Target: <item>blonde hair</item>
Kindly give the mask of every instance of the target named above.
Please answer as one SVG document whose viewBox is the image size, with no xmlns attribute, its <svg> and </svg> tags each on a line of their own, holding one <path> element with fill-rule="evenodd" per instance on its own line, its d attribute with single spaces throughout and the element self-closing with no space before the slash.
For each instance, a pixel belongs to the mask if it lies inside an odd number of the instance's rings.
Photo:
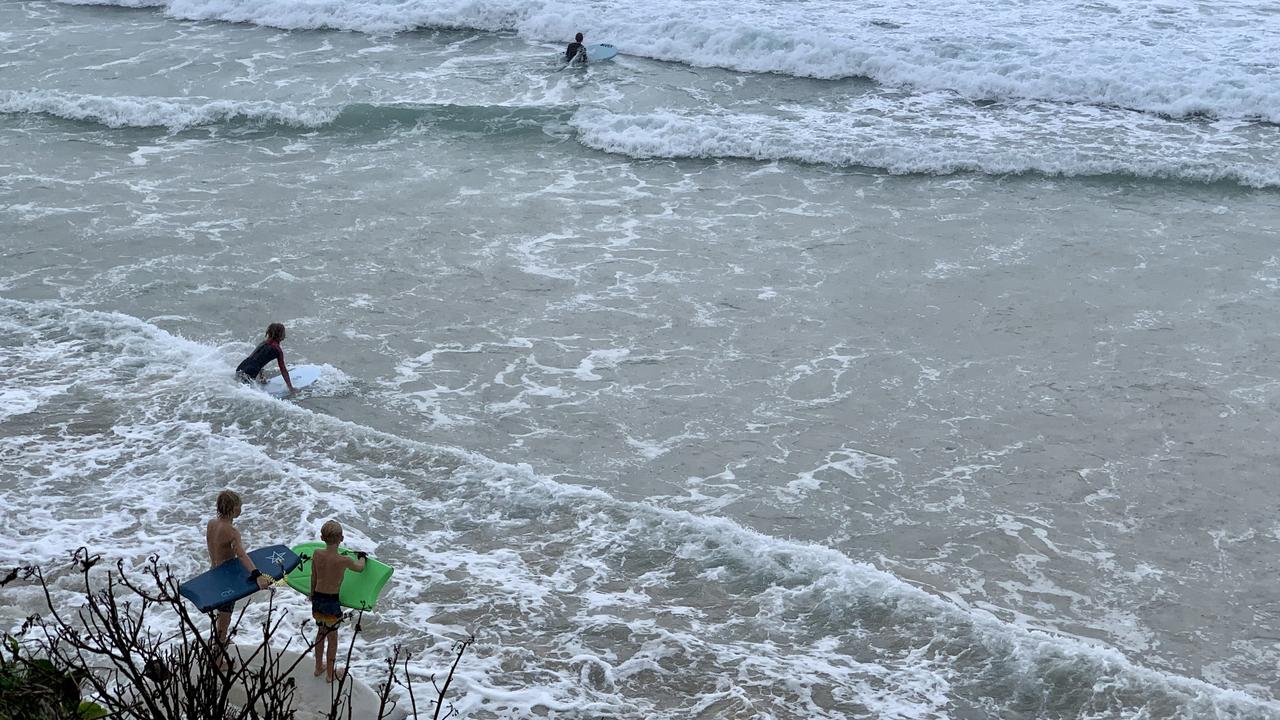
<svg viewBox="0 0 1280 720">
<path fill-rule="evenodd" d="M 342 538 L 343 534 L 342 526 L 336 520 L 329 520 L 322 525 L 320 532 L 321 539 L 327 543 L 336 542 Z"/>
<path fill-rule="evenodd" d="M 217 495 L 216 504 L 216 511 L 219 516 L 229 516 L 242 506 L 242 500 L 237 492 L 230 490 L 224 490 Z"/>
</svg>

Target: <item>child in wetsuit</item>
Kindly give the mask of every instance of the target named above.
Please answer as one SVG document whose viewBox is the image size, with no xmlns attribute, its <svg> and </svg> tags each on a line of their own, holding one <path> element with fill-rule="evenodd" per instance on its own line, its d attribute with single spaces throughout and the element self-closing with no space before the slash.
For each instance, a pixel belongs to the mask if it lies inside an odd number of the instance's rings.
<svg viewBox="0 0 1280 720">
<path fill-rule="evenodd" d="M 342 609 L 339 603 L 339 592 L 345 571 L 362 572 L 365 567 L 366 552 L 356 552 L 357 559 L 341 554 L 338 547 L 344 536 L 341 525 L 332 519 L 322 525 L 320 534 L 327 547 L 312 552 L 311 594 L 313 617 L 317 624 L 317 633 L 315 645 L 315 677 L 327 672 L 328 683 L 342 677 L 346 670 L 335 669 L 337 649 L 337 631 L 342 618 Z"/>
<path fill-rule="evenodd" d="M 282 377 L 291 394 L 295 392 L 284 359 L 280 343 L 285 339 L 286 333 L 284 325 L 278 322 L 267 325 L 265 340 L 257 346 L 252 353 L 236 367 L 236 378 L 245 383 L 257 382 L 261 383 L 266 381 L 262 374 L 264 368 L 272 359 L 277 362 Z"/>
</svg>

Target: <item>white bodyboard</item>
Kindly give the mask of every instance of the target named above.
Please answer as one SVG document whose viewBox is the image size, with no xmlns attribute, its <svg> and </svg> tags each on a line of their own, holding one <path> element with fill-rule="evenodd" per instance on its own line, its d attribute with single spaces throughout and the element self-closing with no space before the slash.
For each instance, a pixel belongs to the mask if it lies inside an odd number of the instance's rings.
<svg viewBox="0 0 1280 720">
<path fill-rule="evenodd" d="M 313 384 L 321 377 L 322 367 L 314 365 L 300 365 L 289 368 L 290 378 L 295 389 L 300 390 Z M 288 389 L 285 384 L 282 376 L 277 375 L 261 386 L 264 391 L 276 397 L 287 397 Z"/>
</svg>

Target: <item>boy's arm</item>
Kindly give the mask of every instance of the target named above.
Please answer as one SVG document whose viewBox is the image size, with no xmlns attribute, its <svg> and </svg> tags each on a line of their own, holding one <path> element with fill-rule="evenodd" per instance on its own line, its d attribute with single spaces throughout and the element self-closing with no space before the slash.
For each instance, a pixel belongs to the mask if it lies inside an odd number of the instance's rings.
<svg viewBox="0 0 1280 720">
<path fill-rule="evenodd" d="M 236 556 L 239 558 L 246 571 L 251 573 L 257 568 L 245 549 L 244 549 L 241 535 L 238 530 L 232 529 L 229 541 L 231 547 Z"/>
<path fill-rule="evenodd" d="M 367 553 L 360 551 L 356 551 L 355 554 L 358 558 L 354 560 L 348 556 L 344 556 L 344 560 L 347 568 L 355 572 L 361 572 L 365 569 L 366 563 Z"/>
<path fill-rule="evenodd" d="M 231 541 L 232 548 L 244 567 L 250 574 L 251 579 L 254 579 L 261 590 L 271 585 L 271 578 L 260 572 L 244 548 L 242 538 L 238 530 L 233 529 Z"/>
</svg>

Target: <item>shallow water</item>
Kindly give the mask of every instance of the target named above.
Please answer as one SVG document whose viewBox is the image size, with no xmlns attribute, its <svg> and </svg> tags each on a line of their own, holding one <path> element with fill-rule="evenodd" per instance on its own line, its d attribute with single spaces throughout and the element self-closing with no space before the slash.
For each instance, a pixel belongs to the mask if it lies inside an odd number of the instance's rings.
<svg viewBox="0 0 1280 720">
<path fill-rule="evenodd" d="M 419 672 L 440 671 L 453 635 L 479 628 L 457 687 L 466 716 L 717 717 L 1276 717 L 1273 552 L 1280 528 L 1270 514 L 1277 284 L 1273 70 L 1262 61 L 1276 16 L 1261 5 L 1130 4 L 1074 6 L 1075 35 L 1055 9 L 753 5 L 681 4 L 679 32 L 625 5 L 231 3 L 224 0 L 135 9 L 24 2 L 0 6 L 5 43 L 0 55 L 0 357 L 10 379 L 0 393 L 0 559 L 53 559 L 82 543 L 131 559 L 162 551 L 182 573 L 202 567 L 201 523 L 221 487 L 242 491 L 249 542 L 302 542 L 334 516 L 352 541 L 398 568 L 388 598 L 360 643 L 361 671 L 372 673 L 397 641 L 420 653 Z M 289 403 L 235 386 L 229 372 L 273 319 L 288 325 L 287 359 L 326 366 L 319 389 Z M 614 62 L 566 72 L 554 63 L 558 39 L 581 25 L 625 52 Z M 282 595 L 302 620 L 301 597 Z"/>
</svg>

